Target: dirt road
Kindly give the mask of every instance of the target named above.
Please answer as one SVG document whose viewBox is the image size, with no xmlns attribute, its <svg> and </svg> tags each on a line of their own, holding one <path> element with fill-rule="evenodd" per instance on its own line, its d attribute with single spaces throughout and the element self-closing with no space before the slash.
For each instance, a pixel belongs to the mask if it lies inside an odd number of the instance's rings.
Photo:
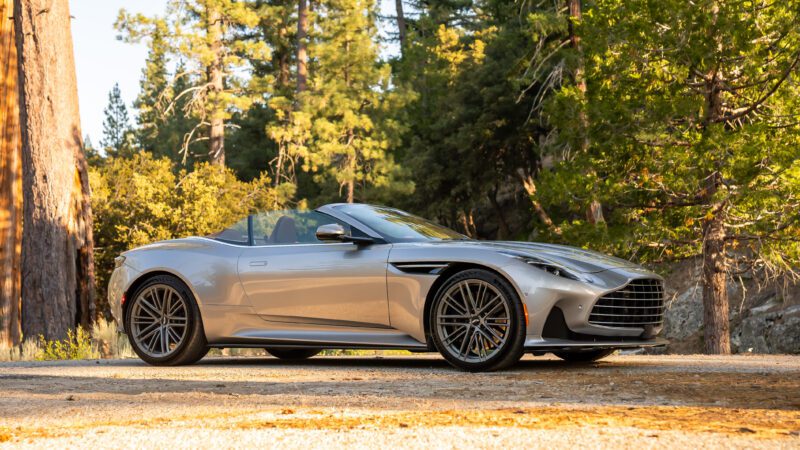
<svg viewBox="0 0 800 450">
<path fill-rule="evenodd" d="M 724 358 L 697 356 L 618 356 L 590 365 L 568 365 L 556 359 L 526 357 L 514 370 L 487 374 L 467 374 L 450 369 L 439 357 L 330 357 L 289 364 L 270 358 L 212 358 L 192 367 L 154 368 L 135 360 L 0 364 L 0 447 L 53 447 L 280 447 L 299 448 L 346 446 L 350 448 L 399 446 L 433 448 L 517 446 L 547 448 L 572 446 L 729 447 L 800 448 L 800 357 L 776 356 L 740 356 Z"/>
</svg>

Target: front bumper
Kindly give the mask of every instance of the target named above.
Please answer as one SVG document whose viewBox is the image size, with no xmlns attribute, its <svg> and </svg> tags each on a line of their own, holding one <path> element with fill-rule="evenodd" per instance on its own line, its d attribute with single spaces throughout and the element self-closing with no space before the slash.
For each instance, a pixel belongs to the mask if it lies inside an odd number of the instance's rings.
<svg viewBox="0 0 800 450">
<path fill-rule="evenodd" d="M 503 268 L 516 285 L 527 310 L 529 322 L 527 327 L 526 348 L 545 348 L 564 346 L 595 348 L 616 348 L 666 345 L 666 341 L 655 340 L 655 336 L 661 331 L 661 324 L 650 327 L 618 327 L 599 325 L 588 322 L 594 306 L 602 296 L 620 289 L 635 279 L 663 279 L 658 275 L 640 268 L 632 267 L 617 268 L 591 274 L 592 283 L 556 277 L 535 269 L 522 262 L 515 262 Z M 551 324 L 553 312 L 558 312 L 559 316 L 557 321 Z"/>
</svg>

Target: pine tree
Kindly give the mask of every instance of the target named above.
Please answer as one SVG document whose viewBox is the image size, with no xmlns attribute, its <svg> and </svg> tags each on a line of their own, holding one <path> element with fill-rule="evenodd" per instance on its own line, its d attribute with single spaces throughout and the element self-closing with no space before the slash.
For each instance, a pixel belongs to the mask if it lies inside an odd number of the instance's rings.
<svg viewBox="0 0 800 450">
<path fill-rule="evenodd" d="M 571 194 L 570 204 L 579 204 L 599 194 L 610 215 L 609 226 L 600 230 L 580 218 L 570 217 L 562 223 L 567 241 L 596 247 L 603 245 L 616 254 L 634 254 L 643 259 L 664 259 L 700 256 L 703 263 L 704 342 L 708 353 L 730 353 L 728 284 L 738 272 L 770 277 L 793 271 L 792 262 L 800 258 L 800 217 L 796 212 L 800 204 L 800 126 L 796 119 L 800 94 L 800 34 L 797 27 L 800 16 L 793 2 L 733 3 L 705 0 L 691 3 L 678 0 L 633 3 L 616 0 L 602 0 L 586 13 L 580 28 L 585 55 L 589 150 L 560 163 L 540 181 L 553 204 L 564 203 L 564 192 Z M 577 114 L 569 92 L 562 92 L 548 109 L 560 130 L 570 130 Z"/>
<path fill-rule="evenodd" d="M 248 89 L 250 80 L 238 77 L 234 74 L 253 60 L 269 60 L 270 50 L 265 42 L 241 41 L 232 30 L 237 27 L 253 28 L 259 24 L 259 15 L 249 2 L 231 0 L 169 0 L 166 17 L 167 31 L 164 35 L 171 53 L 186 64 L 186 71 L 175 78 L 192 77 L 203 80 L 184 91 L 173 90 L 176 99 L 185 97 L 189 99 L 187 111 L 196 122 L 195 126 L 185 137 L 183 150 L 185 160 L 192 142 L 206 141 L 208 160 L 217 165 L 225 165 L 225 122 L 229 120 L 233 111 L 247 109 L 255 99 Z M 117 29 L 123 32 L 126 40 L 134 42 L 161 32 L 157 26 L 152 26 L 158 19 L 129 14 L 122 9 L 116 24 Z"/>
<path fill-rule="evenodd" d="M 248 110 L 232 115 L 230 123 L 236 132 L 230 133 L 226 142 L 226 164 L 247 180 L 256 177 L 265 169 L 273 169 L 273 183 L 278 184 L 293 176 L 286 177 L 286 171 L 277 168 L 292 167 L 278 160 L 286 154 L 278 151 L 279 146 L 276 141 L 270 138 L 272 129 L 284 130 L 289 116 L 277 117 L 285 112 L 277 104 L 294 104 L 294 72 L 297 22 L 295 14 L 297 0 L 256 0 L 251 4 L 260 20 L 256 27 L 239 26 L 234 28 L 239 40 L 248 43 L 266 43 L 272 51 L 271 59 L 248 58 L 248 63 L 251 67 L 248 91 L 251 96 L 267 99 L 269 104 L 255 103 Z"/>
<path fill-rule="evenodd" d="M 386 116 L 386 108 L 402 104 L 399 95 L 389 90 L 390 66 L 377 64 L 378 48 L 375 42 L 375 4 L 373 0 L 330 0 L 316 4 L 316 33 L 308 51 L 315 64 L 310 81 L 309 91 L 303 94 L 303 109 L 310 119 L 311 137 L 305 155 L 305 168 L 318 173 L 319 182 L 327 180 L 335 181 L 344 200 L 352 203 L 357 199 L 356 186 L 386 186 L 398 168 L 389 151 L 398 130 Z M 363 188 L 359 200 L 364 200 Z"/>
<path fill-rule="evenodd" d="M 109 93 L 107 106 L 104 110 L 105 117 L 103 123 L 103 136 L 100 142 L 107 155 L 116 157 L 121 156 L 125 157 L 130 156 L 133 150 L 131 139 L 132 137 L 132 131 L 126 105 L 122 98 L 118 83 L 115 83 L 112 89 Z"/>
<path fill-rule="evenodd" d="M 149 151 L 157 155 L 166 155 L 172 152 L 165 145 L 165 141 L 162 131 L 168 118 L 167 110 L 172 97 L 172 91 L 169 82 L 168 62 L 167 25 L 163 19 L 155 18 L 152 22 L 152 27 L 148 41 L 148 54 L 140 81 L 140 91 L 133 105 L 138 111 L 136 119 L 138 126 L 136 130 L 137 141 L 143 150 Z"/>
</svg>

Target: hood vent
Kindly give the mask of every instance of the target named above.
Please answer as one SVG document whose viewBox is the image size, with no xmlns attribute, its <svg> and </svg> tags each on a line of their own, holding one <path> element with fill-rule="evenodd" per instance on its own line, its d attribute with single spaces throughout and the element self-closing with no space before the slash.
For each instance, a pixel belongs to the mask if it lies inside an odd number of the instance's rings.
<svg viewBox="0 0 800 450">
<path fill-rule="evenodd" d="M 430 274 L 434 275 L 440 273 L 449 266 L 450 263 L 446 262 L 436 262 L 425 261 L 421 262 L 396 262 L 391 264 L 399 270 L 406 273 L 423 274 Z"/>
</svg>

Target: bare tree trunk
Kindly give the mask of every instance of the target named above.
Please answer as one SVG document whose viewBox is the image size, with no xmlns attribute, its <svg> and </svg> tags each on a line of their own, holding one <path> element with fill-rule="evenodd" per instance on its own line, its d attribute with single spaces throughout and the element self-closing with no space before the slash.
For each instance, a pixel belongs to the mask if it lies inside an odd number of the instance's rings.
<svg viewBox="0 0 800 450">
<path fill-rule="evenodd" d="M 720 210 L 705 226 L 703 248 L 703 281 L 704 333 L 706 353 L 711 354 L 730 354 L 729 306 L 726 280 L 725 231 L 723 221 L 723 214 Z"/>
<path fill-rule="evenodd" d="M 404 11 L 403 0 L 395 0 L 397 19 L 398 35 L 401 49 L 401 53 L 403 53 L 405 48 L 407 31 L 407 27 L 404 15 Z"/>
<path fill-rule="evenodd" d="M 580 54 L 582 52 L 581 47 L 581 41 L 580 37 L 575 31 L 574 23 L 579 22 L 582 18 L 581 0 L 568 0 L 569 4 L 569 13 L 570 19 L 569 26 L 570 46 Z M 574 72 L 574 79 L 576 86 L 582 94 L 586 94 L 586 85 L 582 55 Z M 582 116 L 583 121 L 582 125 L 585 125 L 586 121 L 585 115 Z"/>
<path fill-rule="evenodd" d="M 726 244 L 725 242 L 726 232 L 724 223 L 726 210 L 726 203 L 713 203 L 714 198 L 722 184 L 721 161 L 717 161 L 717 168 L 707 176 L 701 190 L 703 197 L 713 206 L 710 212 L 713 216 L 704 224 L 703 245 L 703 293 L 705 349 L 707 354 L 727 354 L 731 353 L 730 342 L 729 303 L 726 280 L 727 274 Z M 705 90 L 705 110 L 702 119 L 703 129 L 707 131 L 707 127 L 723 115 L 720 80 L 718 76 L 717 68 L 712 65 L 706 75 Z M 719 11 L 719 4 L 712 1 L 710 10 L 712 22 L 716 23 Z M 719 35 L 708 36 L 721 45 Z"/>
<path fill-rule="evenodd" d="M 347 203 L 354 203 L 354 180 L 351 179 L 346 182 L 347 188 L 347 195 L 346 199 Z"/>
<path fill-rule="evenodd" d="M 88 201 L 88 176 L 83 155 L 68 0 L 15 0 L 16 41 L 19 58 L 20 110 L 23 186 L 22 289 L 22 332 L 30 339 L 42 334 L 47 339 L 64 339 L 69 329 L 79 325 L 88 327 L 94 314 L 94 290 L 91 210 Z"/>
<path fill-rule="evenodd" d="M 308 22 L 308 0 L 299 0 L 298 5 L 297 41 L 297 93 L 303 93 L 307 88 L 307 44 Z"/>
<path fill-rule="evenodd" d="M 351 175 L 348 180 L 344 181 L 347 189 L 346 200 L 347 203 L 354 203 L 355 177 L 355 172 L 356 160 L 354 155 L 347 157 L 347 168 Z M 352 130 L 348 130 L 348 147 L 351 145 L 354 138 Z"/>
<path fill-rule="evenodd" d="M 0 97 L 0 347 L 19 345 L 21 337 L 20 312 L 20 271 L 21 257 L 22 223 L 20 215 L 22 211 L 22 185 L 18 96 L 18 85 L 17 53 L 14 38 L 14 22 L 8 18 L 12 16 L 13 0 L 0 0 L 0 86 L 3 93 Z"/>
<path fill-rule="evenodd" d="M 207 31 L 213 57 L 212 63 L 206 68 L 208 82 L 210 86 L 211 96 L 211 104 L 209 121 L 210 125 L 209 140 L 209 160 L 212 164 L 225 166 L 224 134 L 224 110 L 225 106 L 222 102 L 220 96 L 224 89 L 223 75 L 224 71 L 222 49 L 223 28 L 221 11 L 215 6 L 209 6 L 208 13 Z"/>
<path fill-rule="evenodd" d="M 581 0 L 568 0 L 569 14 L 569 31 L 570 45 L 578 55 L 578 62 L 574 70 L 573 75 L 574 83 L 581 95 L 582 100 L 585 101 L 587 89 L 580 35 L 575 31 L 575 24 L 581 21 L 582 17 L 582 11 Z M 578 125 L 582 136 L 580 142 L 579 147 L 580 151 L 585 152 L 589 147 L 589 127 L 588 118 L 582 106 L 578 114 Z M 604 217 L 602 210 L 602 205 L 596 198 L 592 198 L 587 208 L 586 213 L 587 220 L 592 224 L 606 223 Z"/>
<path fill-rule="evenodd" d="M 286 152 L 286 145 L 282 138 L 278 145 L 278 152 L 275 169 L 275 177 L 273 181 L 273 186 L 276 187 L 280 184 L 282 176 L 282 170 L 284 162 L 283 160 Z"/>
<path fill-rule="evenodd" d="M 547 228 L 549 230 L 556 234 L 561 235 L 561 229 L 555 225 L 549 215 L 535 198 L 536 192 L 537 191 L 536 184 L 531 174 L 519 174 L 524 188 L 530 200 L 535 213 L 536 213 L 540 220 Z"/>
<path fill-rule="evenodd" d="M 605 221 L 601 202 L 595 199 L 593 199 L 590 203 L 586 211 L 587 221 L 592 224 L 596 224 L 605 223 Z"/>
<path fill-rule="evenodd" d="M 500 240 L 504 239 L 508 239 L 511 234 L 510 229 L 504 216 L 503 211 L 501 206 L 497 200 L 498 187 L 496 185 L 493 190 L 487 194 L 490 203 L 495 210 L 497 214 L 498 222 L 498 234 L 497 239 Z"/>
</svg>

